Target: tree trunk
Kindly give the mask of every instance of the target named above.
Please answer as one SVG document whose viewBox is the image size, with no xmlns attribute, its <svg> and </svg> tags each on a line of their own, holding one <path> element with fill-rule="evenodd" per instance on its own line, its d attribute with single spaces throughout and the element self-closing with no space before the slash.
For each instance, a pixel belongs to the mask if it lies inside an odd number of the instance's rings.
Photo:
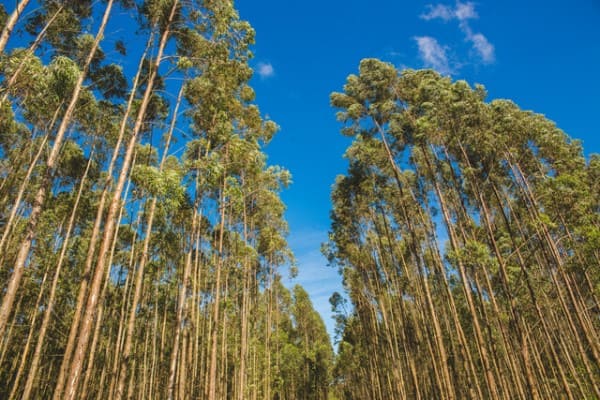
<svg viewBox="0 0 600 400">
<path fill-rule="evenodd" d="M 208 400 L 216 400 L 217 382 L 217 351 L 221 293 L 221 278 L 224 259 L 223 251 L 224 235 L 225 231 L 226 203 L 225 191 L 227 190 L 227 183 L 226 178 L 227 172 L 225 168 L 223 175 L 223 180 L 219 205 L 220 211 L 219 235 L 217 252 L 215 285 L 214 294 L 213 319 L 211 333 L 211 350 L 209 376 Z M 228 146 L 226 143 L 225 152 L 225 163 L 228 159 Z"/>
<path fill-rule="evenodd" d="M 167 399 L 170 400 L 175 400 L 175 390 L 177 374 L 177 363 L 179 355 L 180 339 L 183 326 L 186 309 L 187 294 L 191 272 L 192 259 L 192 255 L 194 251 L 194 239 L 196 231 L 200 228 L 198 226 L 201 221 L 201 215 L 198 211 L 201 201 L 201 197 L 197 193 L 193 210 L 192 228 L 189 237 L 189 248 L 186 256 L 183 274 L 180 288 L 177 300 L 177 306 L 176 323 L 170 362 Z M 196 192 L 198 192 L 199 176 L 196 179 Z"/>
<path fill-rule="evenodd" d="M 15 10 L 11 14 L 8 19 L 0 35 L 0 56 L 4 53 L 7 43 L 17 23 L 19 18 L 28 4 L 30 0 L 21 0 L 16 6 Z"/>
<path fill-rule="evenodd" d="M 7 222 L 4 227 L 4 231 L 0 240 L 0 253 L 2 253 L 10 235 L 14 220 L 21 205 L 21 201 L 29 183 L 32 174 L 42 153 L 46 146 L 46 144 L 49 134 L 46 134 L 43 139 L 38 151 L 32 160 L 25 176 L 22 182 L 12 208 Z"/>
<path fill-rule="evenodd" d="M 470 312 L 475 334 L 476 340 L 484 370 L 484 374 L 488 388 L 488 393 L 491 399 L 498 399 L 497 385 L 493 374 L 484 340 L 472 295 L 467 275 L 463 263 L 459 260 L 458 265 L 464 293 Z M 440 188 L 436 178 L 427 153 L 427 150 L 423 148 L 422 152 L 432 180 L 449 236 L 452 248 L 457 253 L 459 249 L 457 240 L 446 203 L 445 197 Z"/>
</svg>

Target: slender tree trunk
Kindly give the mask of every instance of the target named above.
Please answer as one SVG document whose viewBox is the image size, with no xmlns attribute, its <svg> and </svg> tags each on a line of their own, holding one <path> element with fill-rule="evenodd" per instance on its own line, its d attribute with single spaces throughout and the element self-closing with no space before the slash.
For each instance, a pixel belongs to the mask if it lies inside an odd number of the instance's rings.
<svg viewBox="0 0 600 400">
<path fill-rule="evenodd" d="M 193 283 L 194 287 L 193 292 L 195 299 L 192 303 L 192 307 L 193 335 L 193 345 L 194 343 L 193 353 L 194 357 L 192 371 L 192 376 L 190 384 L 193 389 L 191 396 L 195 397 L 199 396 L 201 386 L 197 381 L 201 380 L 205 359 L 204 348 L 201 344 L 201 338 L 205 337 L 203 329 L 206 324 L 201 324 L 201 316 L 202 312 L 201 308 L 202 286 L 202 280 L 203 276 L 202 272 L 203 266 L 200 260 L 200 251 L 194 251 L 194 274 Z M 195 240 L 195 249 L 201 249 L 201 229 L 197 229 Z"/>
<path fill-rule="evenodd" d="M 198 226 L 201 221 L 201 215 L 198 211 L 201 201 L 201 196 L 197 194 L 193 210 L 192 228 L 190 233 L 189 246 L 190 246 L 186 256 L 182 279 L 177 301 L 176 324 L 170 363 L 167 400 L 173 400 L 175 397 L 175 389 L 177 374 L 177 361 L 179 356 L 180 338 L 183 327 L 184 319 L 186 308 L 187 294 L 191 272 L 192 256 L 194 249 L 194 239 Z M 198 194 L 198 187 L 199 177 L 197 177 L 196 184 L 196 191 Z"/>
<path fill-rule="evenodd" d="M 498 305 L 495 292 L 490 281 L 488 268 L 484 265 L 480 265 L 488 297 L 492 305 L 493 315 L 497 326 L 497 330 L 501 333 L 502 343 L 504 350 L 501 351 L 503 358 L 511 373 L 513 384 L 519 392 L 521 398 L 525 397 L 521 381 L 522 374 L 515 362 L 515 358 L 509 354 L 521 354 L 517 349 L 513 349 L 513 343 L 510 339 L 503 321 L 499 318 L 502 314 Z M 504 266 L 504 261 L 495 240 L 489 214 L 486 203 L 483 199 L 482 194 L 477 183 L 477 179 L 472 172 L 466 179 L 472 187 L 476 202 L 481 209 L 479 213 L 484 219 L 490 241 L 499 264 L 502 286 L 511 306 L 508 312 L 519 336 L 519 329 L 511 293 L 508 287 L 508 280 Z M 444 149 L 445 161 L 452 174 L 452 180 L 455 185 L 455 191 L 460 191 L 459 178 L 446 147 Z M 466 231 L 465 224 L 461 223 L 459 229 L 465 243 L 470 240 L 477 241 L 477 237 L 470 236 Z M 471 218 L 462 198 L 458 209 L 462 211 L 462 219 L 468 222 Z M 467 165 L 469 172 L 472 168 L 465 150 L 459 140 L 459 147 L 463 156 L 463 160 Z M 490 333 L 488 339 L 497 358 L 497 348 L 494 344 L 493 337 Z M 512 389 L 505 385 L 501 385 L 504 395 Z M 486 316 L 485 319 L 488 332 L 491 332 L 491 324 Z M 503 374 L 497 369 L 496 375 L 502 380 Z M 433 146 L 431 146 L 434 159 L 438 158 Z M 485 313 L 483 301 L 480 295 L 482 305 L 481 309 Z M 501 363 L 498 359 L 496 363 L 498 369 Z M 479 289 L 480 294 L 483 290 Z"/>
<path fill-rule="evenodd" d="M 21 205 L 22 200 L 26 190 L 30 182 L 31 176 L 46 146 L 50 133 L 54 126 L 63 103 L 62 102 L 56 110 L 48 126 L 47 132 L 43 139 L 38 151 L 34 157 L 30 162 L 27 172 L 20 185 L 19 191 L 15 200 L 8 220 L 5 225 L 2 237 L 0 241 L 0 265 L 4 261 L 3 256 L 4 248 L 7 243 L 10 236 L 10 233 L 14 223 L 14 220 Z M 32 140 L 33 138 L 35 135 L 32 135 Z"/>
<path fill-rule="evenodd" d="M 11 14 L 8 19 L 0 35 L 0 56 L 4 53 L 7 43 L 17 23 L 19 18 L 28 4 L 30 0 L 21 0 L 16 6 L 15 10 Z"/>
<path fill-rule="evenodd" d="M 497 386 L 490 362 L 487 350 L 472 296 L 468 278 L 463 263 L 459 260 L 458 265 L 464 293 L 470 312 L 475 334 L 477 344 L 483 365 L 484 370 L 484 374 L 488 388 L 488 393 L 491 399 L 498 399 Z M 422 148 L 422 152 L 429 171 L 442 212 L 443 217 L 447 228 L 452 248 L 456 252 L 458 253 L 459 247 L 447 206 L 445 198 L 439 186 L 429 159 L 426 148 Z"/>
<path fill-rule="evenodd" d="M 563 282 L 567 292 L 568 296 L 564 296 L 561 286 L 556 278 L 555 274 L 549 273 L 553 277 L 554 285 L 559 295 L 558 298 L 577 344 L 580 354 L 584 357 L 589 353 L 592 360 L 597 365 L 600 361 L 600 355 L 598 339 L 585 307 L 582 308 L 579 300 L 575 295 L 570 280 L 565 272 L 562 258 L 555 242 L 543 221 L 541 224 L 541 233 L 537 227 L 539 237 L 543 238 L 550 251 L 551 262 L 555 263 L 557 274 Z M 522 191 L 525 197 L 530 204 L 529 211 L 533 220 L 541 222 L 539 211 L 539 204 L 519 163 L 513 163 L 511 155 L 507 153 L 507 158 L 515 174 L 519 179 Z M 572 318 L 572 314 L 567 305 L 565 299 L 569 299 L 575 311 L 575 317 L 581 328 L 581 332 L 592 353 L 585 351 L 579 332 Z"/>
<path fill-rule="evenodd" d="M 0 365 L 4 365 L 3 364 L 6 358 L 7 351 L 9 347 L 9 344 L 11 340 L 14 327 L 16 323 L 16 315 L 20 312 L 23 299 L 24 295 L 20 295 L 15 308 L 15 315 L 13 318 L 9 328 L 4 337 L 0 337 L 0 344 L 2 349 L 0 353 Z"/>
<path fill-rule="evenodd" d="M 89 352 L 90 355 L 82 388 L 82 393 L 86 393 L 87 383 L 90 379 L 96 352 L 96 347 L 101 326 L 106 302 L 100 303 L 95 323 L 95 328 L 91 346 Z M 123 327 L 123 323 L 133 280 L 129 272 L 126 279 L 121 309 L 119 313 L 120 317 L 116 344 L 114 348 L 115 370 L 121 355 L 120 351 L 121 347 Z M 108 266 L 112 265 L 117 243 L 118 236 L 125 207 L 123 205 L 119 211 L 118 220 L 115 231 L 109 257 Z M 134 233 L 131 241 L 130 256 L 130 265 L 132 264 L 135 253 L 137 236 L 141 217 L 139 213 L 136 221 L 132 224 L 130 220 L 130 228 Z M 100 297 L 101 299 L 105 298 L 106 292 L 111 279 L 111 272 L 110 267 L 106 269 L 106 274 Z M 112 395 L 116 377 L 114 371 L 111 375 L 111 382 L 110 389 L 108 393 Z M 131 184 L 131 179 L 129 179 L 125 193 L 129 193 L 129 189 Z M 108 363 L 105 363 L 104 369 L 109 369 Z M 127 203 L 127 196 L 122 203 Z M 108 343 L 107 348 L 111 347 Z"/>
<path fill-rule="evenodd" d="M 49 270 L 49 265 L 45 272 L 41 283 L 40 288 L 33 311 L 33 317 L 30 324 L 30 327 L 25 347 L 22 352 L 20 356 L 21 360 L 18 371 L 13 383 L 13 387 L 10 394 L 9 399 L 14 399 L 18 390 L 20 381 L 23 375 L 24 369 L 29 355 L 29 351 L 33 338 L 36 326 L 37 318 L 39 314 L 39 311 L 43 294 L 45 290 L 45 285 Z"/>
<path fill-rule="evenodd" d="M 237 400 L 245 400 L 246 380 L 246 365 L 247 351 L 248 329 L 248 310 L 249 294 L 250 272 L 250 262 L 249 257 L 246 257 L 242 263 L 242 297 L 240 329 L 240 352 L 237 391 Z M 248 226 L 246 202 L 244 200 L 243 217 L 243 237 L 244 243 L 248 243 Z M 244 182 L 243 176 L 241 181 Z"/>
<path fill-rule="evenodd" d="M 469 370 L 477 390 L 480 399 L 482 394 L 475 369 L 475 367 L 468 350 L 467 342 L 458 317 L 452 294 L 450 291 L 442 262 L 440 260 L 439 265 L 440 273 L 444 280 L 447 294 L 449 300 L 454 321 L 461 343 L 461 350 L 463 351 L 468 362 Z M 395 161 L 390 147 L 386 139 L 384 130 L 378 122 L 374 121 L 379 133 L 397 184 L 402 198 L 404 196 L 402 180 L 400 176 L 400 171 Z M 410 233 L 413 237 L 413 243 L 417 243 L 414 232 L 415 232 L 411 225 L 411 219 L 408 215 L 405 209 L 403 211 L 406 222 L 408 224 Z M 409 188 L 412 199 L 417 203 L 414 193 Z M 436 244 L 433 254 L 437 254 L 439 248 Z M 422 220 L 426 221 L 420 209 L 418 209 Z M 420 254 L 420 249 L 413 249 L 416 255 Z"/>
<path fill-rule="evenodd" d="M 512 232 L 511 224 L 508 217 L 505 213 L 502 198 L 496 187 L 494 185 L 493 190 L 499 205 L 499 209 L 502 210 L 502 215 L 514 246 L 521 270 L 523 274 L 529 296 L 533 304 L 539 320 L 542 326 L 545 338 L 549 343 L 553 343 L 553 339 L 550 334 L 550 330 L 537 299 L 536 293 L 532 284 L 526 264 L 520 250 L 520 245 L 515 240 L 515 236 Z M 557 368 L 562 386 L 569 399 L 574 398 L 566 376 L 562 366 L 562 362 L 559 357 L 554 346 L 550 345 L 549 348 L 553 359 Z M 520 223 L 510 204 L 510 200 L 507 199 L 507 205 L 516 224 Z M 524 232 L 519 228 L 522 234 Z"/>
<path fill-rule="evenodd" d="M 46 146 L 46 144 L 49 134 L 46 134 L 42 140 L 38 151 L 32 160 L 26 174 L 20 187 L 12 208 L 7 222 L 6 222 L 0 243 L 0 253 L 2 253 L 10 235 L 11 230 L 13 226 L 14 220 L 21 205 L 22 200 L 29 183 L 32 174 L 42 153 Z"/>
<path fill-rule="evenodd" d="M 221 198 L 219 203 L 220 211 L 220 215 L 218 247 L 218 258 L 216 261 L 216 275 L 215 279 L 213 317 L 211 336 L 211 351 L 208 396 L 208 400 L 215 400 L 217 387 L 217 354 L 218 334 L 221 294 L 221 277 L 224 260 L 223 248 L 225 228 L 226 206 L 225 202 L 226 200 L 225 193 L 227 189 L 226 170 L 223 173 L 223 179 L 221 191 Z M 228 147 L 226 144 L 225 153 L 225 160 L 228 160 Z"/>
</svg>

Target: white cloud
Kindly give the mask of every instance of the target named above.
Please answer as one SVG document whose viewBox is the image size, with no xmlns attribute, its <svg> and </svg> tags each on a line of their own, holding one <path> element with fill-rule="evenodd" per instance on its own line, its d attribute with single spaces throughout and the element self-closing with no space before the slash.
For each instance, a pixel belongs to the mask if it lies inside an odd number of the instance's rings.
<svg viewBox="0 0 600 400">
<path fill-rule="evenodd" d="M 495 60 L 495 49 L 493 44 L 481 33 L 474 33 L 469 24 L 469 20 L 479 18 L 474 3 L 457 1 L 455 6 L 450 6 L 442 4 L 428 5 L 428 11 L 419 17 L 425 20 L 441 19 L 447 22 L 452 20 L 457 21 L 459 26 L 465 37 L 465 41 L 470 43 L 473 51 L 479 60 L 485 64 L 492 64 Z M 431 43 L 423 43 L 419 42 L 419 49 L 422 59 L 429 65 L 442 72 L 432 60 L 427 61 L 423 48 L 425 46 L 432 47 Z M 439 59 L 437 65 L 444 65 Z M 446 67 L 448 63 L 446 60 Z"/>
<path fill-rule="evenodd" d="M 441 4 L 433 6 L 428 4 L 429 12 L 421 15 L 420 17 L 425 20 L 440 19 L 447 21 L 453 19 L 454 13 L 452 8 Z"/>
<path fill-rule="evenodd" d="M 427 36 L 423 36 L 414 38 L 417 43 L 420 56 L 425 65 L 434 69 L 443 74 L 450 74 L 451 70 L 445 48 L 441 46 L 435 38 Z"/>
<path fill-rule="evenodd" d="M 473 47 L 478 54 L 482 61 L 487 64 L 493 63 L 495 60 L 495 49 L 494 47 L 483 34 L 479 33 L 468 35 L 468 39 L 472 42 Z"/>
<path fill-rule="evenodd" d="M 456 7 L 454 11 L 456 18 L 460 21 L 465 21 L 469 19 L 477 19 L 478 15 L 475 9 L 474 4 L 470 2 L 464 3 L 457 2 Z"/>
<path fill-rule="evenodd" d="M 257 66 L 257 71 L 260 77 L 264 79 L 267 78 L 274 76 L 275 72 L 274 68 L 271 63 L 267 63 L 260 62 Z"/>
<path fill-rule="evenodd" d="M 479 17 L 475 9 L 474 4 L 470 2 L 465 3 L 457 2 L 455 7 L 448 6 L 443 4 L 429 5 L 427 6 L 429 10 L 427 13 L 421 15 L 420 17 L 425 20 L 440 19 L 447 21 L 454 20 L 465 21 L 469 19 L 475 19 Z"/>
</svg>

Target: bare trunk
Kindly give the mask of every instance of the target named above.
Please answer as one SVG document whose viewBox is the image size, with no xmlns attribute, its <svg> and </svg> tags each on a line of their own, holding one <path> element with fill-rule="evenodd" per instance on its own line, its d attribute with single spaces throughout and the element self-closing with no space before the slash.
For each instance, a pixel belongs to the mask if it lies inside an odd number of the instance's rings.
<svg viewBox="0 0 600 400">
<path fill-rule="evenodd" d="M 499 396 L 497 390 L 497 386 L 490 362 L 489 357 L 481 329 L 468 278 L 463 263 L 459 260 L 458 264 L 460 277 L 462 282 L 463 292 L 467 301 L 474 329 L 475 336 L 477 344 L 484 370 L 484 374 L 487 385 L 490 398 L 497 399 Z M 436 179 L 435 174 L 426 149 L 422 148 L 423 155 L 433 182 L 436 194 L 441 208 L 442 214 L 449 236 L 451 244 L 453 250 L 457 252 L 460 249 L 458 243 L 446 203 L 445 197 L 442 192 Z"/>
<path fill-rule="evenodd" d="M 8 220 L 5 225 L 3 234 L 0 240 L 0 253 L 2 253 L 10 235 L 14 220 L 18 211 L 32 174 L 42 153 L 46 146 L 46 144 L 49 134 L 46 134 L 43 139 L 38 151 L 32 160 L 25 176 L 22 182 L 10 213 Z"/>
<path fill-rule="evenodd" d="M 87 177 L 93 158 L 93 151 L 89 157 L 88 163 L 81 182 L 69 221 L 63 244 L 55 272 L 45 313 L 40 330 L 36 347 L 28 375 L 22 400 L 29 400 L 41 358 L 41 354 L 46 334 L 52 314 L 59 280 L 70 239 L 71 233 L 75 223 L 75 219 L 82 193 L 85 186 Z"/>
<path fill-rule="evenodd" d="M 173 347 L 171 355 L 170 364 L 167 400 L 173 400 L 175 397 L 175 389 L 177 374 L 177 362 L 179 355 L 180 339 L 183 328 L 185 313 L 187 293 L 191 271 L 192 257 L 195 233 L 201 220 L 201 214 L 197 213 L 202 197 L 197 195 L 194 206 L 192 225 L 189 241 L 189 248 L 186 257 L 181 285 L 178 296 L 175 334 L 173 342 Z M 198 177 L 195 185 L 198 192 Z"/>
<path fill-rule="evenodd" d="M 15 9 L 11 14 L 8 19 L 0 35 L 0 56 L 4 53 L 7 43 L 17 23 L 19 18 L 28 4 L 30 0 L 21 0 L 17 5 Z"/>
<path fill-rule="evenodd" d="M 20 356 L 21 360 L 18 371 L 13 383 L 13 387 L 10 394 L 9 399 L 14 399 L 18 390 L 20 381 L 23 375 L 24 369 L 29 355 L 29 351 L 33 338 L 38 315 L 43 294 L 45 290 L 45 285 L 48 273 L 49 266 L 45 273 L 41 283 L 40 288 L 33 312 L 33 317 L 31 321 L 28 336 L 25 347 L 22 352 Z"/>
<path fill-rule="evenodd" d="M 104 303 L 100 303 L 93 337 L 89 352 L 90 356 L 82 388 L 82 393 L 87 393 L 87 385 L 92 373 L 99 333 L 101 328 L 105 305 Z M 128 276 L 125 285 L 122 307 L 120 311 L 121 318 L 119 322 L 119 328 L 116 342 L 120 345 L 124 317 L 132 279 Z M 124 206 L 119 211 L 118 221 L 114 236 L 109 258 L 108 265 L 112 265 L 114 255 L 117 243 L 118 235 L 124 211 Z M 141 216 L 138 216 L 132 229 L 134 233 L 131 244 L 130 255 L 130 260 L 132 260 L 135 252 L 135 246 L 139 224 Z M 106 274 L 100 298 L 104 299 L 111 278 L 110 273 L 110 268 L 107 268 Z M 120 356 L 120 347 L 117 345 L 114 350 L 114 357 L 117 361 Z M 114 378 L 114 374 L 112 374 L 111 383 L 109 394 L 112 394 Z M 129 179 L 125 193 L 128 193 L 131 182 Z M 102 369 L 109 369 L 108 364 Z M 124 204 L 128 200 L 125 197 Z M 106 347 L 111 348 L 108 344 Z"/>
<path fill-rule="evenodd" d="M 225 176 L 227 175 L 225 170 L 221 191 L 221 200 L 219 205 L 220 209 L 220 222 L 218 248 L 218 252 L 217 256 L 219 257 L 216 261 L 216 273 L 214 295 L 213 319 L 211 337 L 211 351 L 209 381 L 208 400 L 216 400 L 217 375 L 217 355 L 218 333 L 221 295 L 221 277 L 224 259 L 223 252 L 223 243 L 225 227 L 226 206 L 225 201 L 225 192 L 227 188 Z M 225 160 L 228 160 L 227 147 L 225 153 Z"/>
</svg>

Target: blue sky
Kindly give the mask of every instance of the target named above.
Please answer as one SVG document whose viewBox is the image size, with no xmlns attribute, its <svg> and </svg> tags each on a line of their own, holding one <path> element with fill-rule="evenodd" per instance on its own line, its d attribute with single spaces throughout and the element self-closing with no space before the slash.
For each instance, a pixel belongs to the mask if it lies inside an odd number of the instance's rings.
<svg viewBox="0 0 600 400">
<path fill-rule="evenodd" d="M 572 137 L 582 139 L 586 154 L 600 151 L 600 0 L 494 1 L 464 2 L 321 0 L 286 1 L 276 0 L 237 0 L 236 5 L 242 18 L 248 20 L 257 32 L 253 64 L 256 74 L 253 83 L 261 110 L 281 126 L 281 130 L 267 149 L 270 163 L 282 165 L 292 171 L 294 183 L 283 195 L 290 227 L 289 242 L 298 259 L 299 275 L 296 281 L 305 286 L 317 310 L 322 314 L 330 332 L 334 330 L 328 300 L 332 292 L 341 289 L 341 279 L 333 268 L 329 268 L 319 251 L 320 244 L 326 240 L 329 227 L 330 192 L 335 176 L 345 172 L 346 163 L 341 156 L 350 141 L 340 135 L 334 111 L 329 105 L 329 93 L 340 91 L 348 74 L 356 72 L 361 58 L 377 57 L 400 67 L 419 68 L 430 67 L 454 78 L 483 84 L 489 92 L 489 99 L 510 98 L 522 107 L 545 115 Z"/>
</svg>

